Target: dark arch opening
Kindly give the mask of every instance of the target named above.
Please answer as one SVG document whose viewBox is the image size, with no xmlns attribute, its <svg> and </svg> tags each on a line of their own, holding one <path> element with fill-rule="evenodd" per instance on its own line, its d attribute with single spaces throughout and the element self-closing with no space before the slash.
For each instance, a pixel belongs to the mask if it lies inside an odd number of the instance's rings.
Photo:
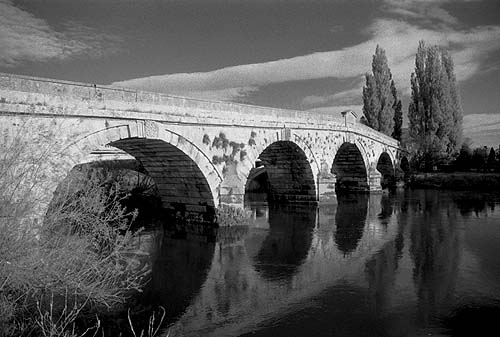
<svg viewBox="0 0 500 337">
<path fill-rule="evenodd" d="M 396 182 L 395 179 L 395 171 L 390 157 L 385 151 L 380 156 L 378 160 L 376 169 L 381 173 L 382 177 L 381 181 L 381 185 L 382 189 L 394 187 Z"/>
<path fill-rule="evenodd" d="M 410 170 L 410 166 L 409 161 L 407 158 L 408 157 L 402 157 L 400 161 L 400 167 L 404 173 L 405 175 L 409 174 Z"/>
<path fill-rule="evenodd" d="M 369 191 L 369 188 L 367 180 L 367 172 L 361 152 L 355 144 L 351 143 L 344 143 L 337 152 L 332 167 L 332 173 L 336 175 L 336 192 L 339 193 L 350 191 L 351 192 L 362 192 Z"/>
<path fill-rule="evenodd" d="M 267 201 L 267 193 L 269 190 L 269 179 L 266 168 L 262 164 L 259 160 L 258 166 L 256 162 L 256 167 L 251 170 L 247 179 L 245 190 L 245 203 L 249 203 L 256 201 Z"/>
<path fill-rule="evenodd" d="M 163 207 L 172 215 L 179 219 L 204 223 L 213 223 L 215 218 L 215 205 L 209 184 L 197 164 L 187 155 L 176 147 L 161 140 L 137 138 L 126 138 L 108 144 L 126 152 L 137 159 L 156 183 Z M 196 234 L 205 234 L 201 228 L 191 230 L 202 232 Z"/>
<path fill-rule="evenodd" d="M 317 200 L 314 178 L 311 167 L 306 155 L 298 145 L 289 141 L 279 141 L 270 145 L 263 151 L 259 157 L 259 166 L 251 169 L 245 188 L 245 195 L 256 192 L 265 193 L 267 197 L 267 201 L 271 203 L 280 202 L 316 202 Z"/>
<path fill-rule="evenodd" d="M 154 223 L 160 223 L 168 229 L 171 236 L 184 237 L 188 234 L 206 237 L 212 240 L 216 235 L 216 216 L 213 196 L 209 184 L 197 164 L 187 155 L 176 147 L 161 140 L 138 138 L 126 138 L 108 144 L 122 150 L 133 156 L 135 160 L 120 161 L 123 167 L 119 167 L 120 170 L 126 169 L 139 172 L 142 176 L 150 178 L 155 191 L 154 200 L 144 203 L 146 207 L 136 207 L 126 204 L 144 200 L 121 200 L 121 204 L 132 209 L 139 208 L 139 219 L 148 213 L 155 218 L 146 218 L 147 225 Z M 81 182 L 89 179 L 89 174 L 82 171 L 78 173 L 76 179 L 69 176 L 82 167 L 94 171 L 110 164 L 106 161 L 97 161 L 90 164 L 77 165 L 63 182 L 59 186 L 49 207 L 48 214 L 58 207 L 64 206 L 64 194 L 69 191 L 68 186 L 77 183 L 82 186 Z M 110 175 L 104 185 L 112 185 L 115 175 Z M 69 188 L 76 193 L 75 197 L 81 193 L 78 186 Z M 154 211 L 149 208 L 154 202 Z"/>
</svg>

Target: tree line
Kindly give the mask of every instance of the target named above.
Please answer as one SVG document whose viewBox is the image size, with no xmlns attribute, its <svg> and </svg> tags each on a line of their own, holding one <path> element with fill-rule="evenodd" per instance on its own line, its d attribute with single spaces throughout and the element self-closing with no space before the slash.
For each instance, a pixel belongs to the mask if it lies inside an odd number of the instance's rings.
<svg viewBox="0 0 500 337">
<path fill-rule="evenodd" d="M 465 139 L 461 147 L 458 155 L 451 165 L 451 169 L 461 171 L 491 172 L 500 172 L 500 146 L 496 150 L 492 147 L 482 146 L 472 149 L 470 143 L 470 139 Z"/>
<path fill-rule="evenodd" d="M 366 74 L 363 90 L 363 123 L 400 141 L 404 141 L 403 146 L 412 153 L 412 166 L 418 170 L 429 171 L 439 167 L 448 166 L 456 160 L 459 155 L 462 138 L 462 109 L 459 96 L 453 61 L 448 51 L 439 46 L 428 46 L 421 40 L 415 58 L 415 69 L 410 78 L 411 93 L 408 111 L 408 137 L 402 140 L 402 131 L 403 119 L 401 102 L 398 95 L 387 60 L 384 49 L 377 45 L 372 62 L 372 72 Z"/>
</svg>

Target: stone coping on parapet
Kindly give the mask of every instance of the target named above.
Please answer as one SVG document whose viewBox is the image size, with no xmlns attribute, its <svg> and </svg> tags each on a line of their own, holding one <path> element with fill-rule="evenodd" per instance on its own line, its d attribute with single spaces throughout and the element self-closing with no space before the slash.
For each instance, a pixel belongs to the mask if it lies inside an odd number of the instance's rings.
<svg viewBox="0 0 500 337">
<path fill-rule="evenodd" d="M 0 90 L 22 92 L 32 94 L 29 99 L 33 102 L 24 102 L 34 104 L 38 103 L 60 105 L 69 99 L 86 104 L 88 108 L 98 110 L 113 110 L 123 112 L 132 111 L 156 114 L 167 113 L 179 114 L 181 110 L 194 111 L 201 114 L 212 113 L 220 113 L 219 119 L 225 119 L 229 118 L 247 120 L 258 119 L 262 122 L 269 122 L 272 127 L 293 127 L 297 125 L 315 125 L 333 127 L 339 130 L 344 129 L 344 119 L 340 116 L 333 116 L 332 113 L 291 110 L 229 102 L 198 99 L 153 92 L 143 91 L 111 86 L 52 79 L 5 73 L 0 73 Z M 349 123 L 350 131 L 361 133 L 382 141 L 393 146 L 398 146 L 398 142 L 392 138 L 375 131 L 367 126 L 357 123 Z M 33 97 L 38 94 L 43 96 L 44 101 L 40 103 L 40 97 Z"/>
</svg>

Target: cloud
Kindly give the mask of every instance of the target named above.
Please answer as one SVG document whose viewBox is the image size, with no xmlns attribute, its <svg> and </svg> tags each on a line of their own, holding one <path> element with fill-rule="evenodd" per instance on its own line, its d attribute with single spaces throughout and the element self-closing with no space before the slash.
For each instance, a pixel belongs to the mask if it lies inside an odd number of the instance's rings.
<svg viewBox="0 0 500 337">
<path fill-rule="evenodd" d="M 330 95 L 321 96 L 317 96 L 313 95 L 304 97 L 302 100 L 302 105 L 307 107 L 308 106 L 317 106 L 334 103 L 341 106 L 346 104 L 350 105 L 358 103 L 361 101 L 362 85 L 363 81 L 360 81 L 356 87 Z"/>
<path fill-rule="evenodd" d="M 480 146 L 498 147 L 500 144 L 500 114 L 470 114 L 463 117 L 463 129 L 464 137 L 470 138 L 473 142 L 473 147 Z"/>
<path fill-rule="evenodd" d="M 357 114 L 359 118 L 362 116 L 363 106 L 361 105 L 337 105 L 333 106 L 326 106 L 309 109 L 306 111 L 319 113 L 324 114 L 329 114 L 334 117 L 336 117 L 343 120 L 341 113 L 343 111 L 347 110 L 351 110 Z"/>
<path fill-rule="evenodd" d="M 389 13 L 398 15 L 397 16 L 415 20 L 416 19 L 420 22 L 431 23 L 440 22 L 449 25 L 454 25 L 459 23 L 458 19 L 453 16 L 447 11 L 441 8 L 442 3 L 451 2 L 450 0 L 385 0 L 386 5 L 385 10 Z"/>
<path fill-rule="evenodd" d="M 188 96 L 195 98 L 206 100 L 211 100 L 232 101 L 236 102 L 240 101 L 244 101 L 245 97 L 253 92 L 257 91 L 259 87 L 253 87 L 249 86 L 247 87 L 240 87 L 230 88 L 215 90 L 210 90 L 190 91 Z"/>
<path fill-rule="evenodd" d="M 90 57 L 98 57 L 117 50 L 118 39 L 113 36 L 99 32 L 76 22 L 65 22 L 63 31 L 54 31 L 45 20 L 36 17 L 30 13 L 15 6 L 11 0 L 0 0 L 0 46 L 0 61 L 2 66 L 13 67 L 25 61 L 45 61 L 51 59 L 66 59 L 78 55 L 84 55 Z"/>
<path fill-rule="evenodd" d="M 420 40 L 424 40 L 429 44 L 439 44 L 449 49 L 455 62 L 455 70 L 459 81 L 467 80 L 479 72 L 483 61 L 489 56 L 500 50 L 500 26 L 481 26 L 465 29 L 456 27 L 457 20 L 439 6 L 452 0 L 385 0 L 387 13 L 386 17 L 375 19 L 365 31 L 370 37 L 367 41 L 342 49 L 316 53 L 268 62 L 241 65 L 223 68 L 205 72 L 169 74 L 133 79 L 114 83 L 115 85 L 189 96 L 194 95 L 200 97 L 207 91 L 211 97 L 227 100 L 240 99 L 246 92 L 244 88 L 249 88 L 254 91 L 261 86 L 278 83 L 325 78 L 352 79 L 357 84 L 345 91 L 326 95 L 308 96 L 301 101 L 304 108 L 327 104 L 349 105 L 360 103 L 364 74 L 371 69 L 371 60 L 377 44 L 386 49 L 389 64 L 398 90 L 405 94 L 409 94 L 409 77 L 414 68 L 414 57 Z M 440 22 L 431 26 L 423 19 L 427 17 Z M 399 12 L 400 20 L 390 16 Z"/>
</svg>

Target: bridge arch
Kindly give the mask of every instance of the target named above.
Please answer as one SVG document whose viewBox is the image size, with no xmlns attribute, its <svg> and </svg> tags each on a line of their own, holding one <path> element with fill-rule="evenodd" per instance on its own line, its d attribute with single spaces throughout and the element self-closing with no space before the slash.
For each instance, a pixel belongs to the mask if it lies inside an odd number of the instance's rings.
<svg viewBox="0 0 500 337">
<path fill-rule="evenodd" d="M 180 135 L 164 128 L 161 124 L 153 122 L 120 125 L 99 130 L 76 141 L 66 147 L 64 151 L 69 153 L 73 162 L 69 169 L 74 165 L 92 161 L 92 152 L 97 149 L 109 146 L 119 149 L 137 159 L 148 173 L 155 181 L 162 200 L 163 207 L 173 211 L 185 217 L 193 217 L 206 221 L 213 221 L 215 214 L 215 207 L 219 204 L 218 191 L 222 178 L 220 174 L 204 153 L 192 142 Z"/>
<path fill-rule="evenodd" d="M 317 189 L 316 180 L 317 172 L 311 164 L 315 160 L 310 158 L 299 144 L 290 140 L 279 140 L 279 139 L 266 146 L 257 156 L 249 159 L 254 161 L 254 167 L 248 172 L 245 188 L 246 193 L 253 186 L 263 187 L 263 183 L 267 189 L 269 201 L 300 202 L 317 202 Z"/>
<path fill-rule="evenodd" d="M 394 162 L 388 152 L 383 151 L 379 157 L 375 168 L 379 171 L 382 176 L 381 183 L 381 187 L 384 188 L 393 186 L 395 183 L 395 169 Z"/>
<path fill-rule="evenodd" d="M 349 142 L 345 142 L 340 146 L 335 155 L 332 167 L 332 172 L 336 177 L 336 191 L 368 191 L 369 189 L 367 168 L 369 167 L 367 156 L 362 154 L 363 148 L 356 144 Z"/>
</svg>

